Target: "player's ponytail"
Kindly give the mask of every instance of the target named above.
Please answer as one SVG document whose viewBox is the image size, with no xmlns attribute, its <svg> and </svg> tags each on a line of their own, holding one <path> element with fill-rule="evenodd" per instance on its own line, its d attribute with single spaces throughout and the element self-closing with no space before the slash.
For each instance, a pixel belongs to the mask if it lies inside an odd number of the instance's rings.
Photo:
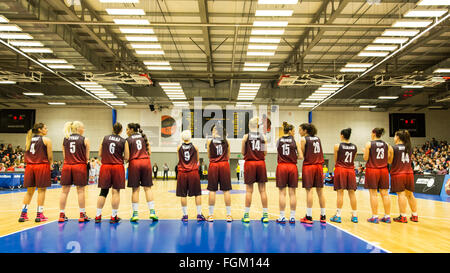
<svg viewBox="0 0 450 273">
<path fill-rule="evenodd" d="M 64 124 L 64 128 L 63 132 L 66 139 L 67 138 L 68 139 L 72 133 L 72 128 L 73 122 L 67 122 Z"/>
<path fill-rule="evenodd" d="M 33 134 L 38 134 L 40 129 L 44 128 L 45 124 L 41 123 L 38 123 L 34 124 L 34 125 L 32 129 L 31 129 L 27 132 L 26 141 L 26 151 L 29 151 L 31 145 L 31 141 Z"/>
<path fill-rule="evenodd" d="M 283 130 L 285 134 L 290 133 L 288 132 L 294 129 L 294 126 L 290 124 L 286 123 L 288 122 L 283 122 Z"/>
<path fill-rule="evenodd" d="M 373 133 L 375 134 L 377 138 L 379 138 L 384 134 L 385 130 L 384 128 L 375 128 L 372 130 L 372 134 Z"/>
<path fill-rule="evenodd" d="M 407 153 L 410 153 L 412 149 L 410 137 L 410 134 L 408 130 L 400 130 L 395 133 L 398 138 L 402 141 L 405 146 L 405 148 Z"/>
<path fill-rule="evenodd" d="M 122 124 L 118 122 L 116 122 L 113 126 L 113 133 L 117 135 L 119 135 L 121 133 L 122 129 Z"/>
<path fill-rule="evenodd" d="M 344 137 L 345 140 L 349 140 L 351 135 L 352 130 L 351 128 L 347 128 L 342 130 L 341 130 L 340 134 Z"/>
<path fill-rule="evenodd" d="M 142 129 L 141 129 L 139 124 L 136 124 L 139 126 L 138 131 L 144 139 L 145 145 L 147 152 L 149 152 L 149 142 L 147 137 L 144 133 Z"/>
</svg>

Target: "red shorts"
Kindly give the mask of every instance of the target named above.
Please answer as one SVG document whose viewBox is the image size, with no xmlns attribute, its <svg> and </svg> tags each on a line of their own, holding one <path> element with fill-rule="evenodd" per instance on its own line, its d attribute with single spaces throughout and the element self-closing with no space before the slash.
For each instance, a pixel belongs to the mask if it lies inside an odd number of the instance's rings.
<svg viewBox="0 0 450 273">
<path fill-rule="evenodd" d="M 153 186 L 152 177 L 152 168 L 150 159 L 146 158 L 147 159 L 135 159 L 129 162 L 128 171 L 128 182 L 127 187 L 135 188 L 141 186 L 149 187 Z"/>
<path fill-rule="evenodd" d="M 376 169 L 374 168 L 366 168 L 365 178 L 365 182 L 364 187 L 367 189 L 389 189 L 389 172 L 387 168 Z"/>
<path fill-rule="evenodd" d="M 182 197 L 191 196 L 198 196 L 202 194 L 200 180 L 200 178 L 198 170 L 191 170 L 193 171 L 185 172 L 180 171 L 178 172 L 177 181 L 176 196 Z"/>
<path fill-rule="evenodd" d="M 114 189 L 124 189 L 125 187 L 125 173 L 124 166 L 121 164 L 102 164 L 100 169 L 98 187 L 102 189 L 108 189 L 112 187 Z"/>
<path fill-rule="evenodd" d="M 297 188 L 298 186 L 298 169 L 296 164 L 292 163 L 278 163 L 276 170 L 276 186 L 279 188 L 283 188 L 287 186 L 291 188 Z"/>
<path fill-rule="evenodd" d="M 334 172 L 334 178 L 333 182 L 335 191 L 340 190 L 355 190 L 359 187 L 356 184 L 356 177 L 355 170 L 353 169 L 339 167 L 335 167 Z"/>
<path fill-rule="evenodd" d="M 414 177 L 413 173 L 408 173 L 410 174 L 391 174 L 391 192 L 401 192 L 405 190 L 405 189 L 409 191 L 414 192 L 415 185 L 414 182 Z"/>
<path fill-rule="evenodd" d="M 319 188 L 323 188 L 324 184 L 323 175 L 323 165 L 321 164 L 316 164 L 312 165 L 303 165 L 302 170 L 302 187 L 308 189 L 314 187 Z"/>
<path fill-rule="evenodd" d="M 207 189 L 210 191 L 217 191 L 218 189 L 218 184 L 220 184 L 220 190 L 224 191 L 228 191 L 232 189 L 230 173 L 230 169 L 229 162 L 227 161 L 224 161 L 215 163 L 210 162 L 208 172 L 208 185 Z"/>
<path fill-rule="evenodd" d="M 267 173 L 266 168 L 265 161 L 245 161 L 244 164 L 244 183 L 247 184 L 251 184 L 256 182 L 259 183 L 264 183 L 268 181 L 267 178 Z"/>
<path fill-rule="evenodd" d="M 63 166 L 61 174 L 61 180 L 60 184 L 66 186 L 72 185 L 81 186 L 86 186 L 88 183 L 87 169 L 87 165 L 85 164 L 76 164 L 72 165 L 68 164 L 63 164 Z"/>
<path fill-rule="evenodd" d="M 27 164 L 27 165 L 25 169 L 23 186 L 24 188 L 33 187 L 41 188 L 50 187 L 51 185 L 51 175 L 50 166 L 47 162 L 43 164 Z"/>
</svg>

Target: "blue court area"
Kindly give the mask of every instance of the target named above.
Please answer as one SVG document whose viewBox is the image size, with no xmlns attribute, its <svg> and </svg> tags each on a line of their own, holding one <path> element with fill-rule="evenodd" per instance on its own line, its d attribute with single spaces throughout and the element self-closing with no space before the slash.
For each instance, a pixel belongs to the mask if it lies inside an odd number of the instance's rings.
<svg viewBox="0 0 450 273">
<path fill-rule="evenodd" d="M 76 220 L 70 220 L 65 223 L 52 222 L 6 236 L 0 237 L 0 253 L 148 253 L 384 253 L 385 251 L 342 230 L 332 225 L 315 222 L 312 226 L 299 223 L 282 225 L 272 221 L 266 225 L 257 220 L 247 224 L 236 221 L 228 223 L 223 220 L 217 220 L 213 223 L 205 222 L 198 223 L 194 219 L 185 224 L 179 220 L 162 220 L 155 222 L 148 220 L 141 220 L 137 223 L 130 223 L 127 219 L 118 224 L 111 224 L 106 220 L 98 225 L 93 222 L 79 224 Z"/>
</svg>

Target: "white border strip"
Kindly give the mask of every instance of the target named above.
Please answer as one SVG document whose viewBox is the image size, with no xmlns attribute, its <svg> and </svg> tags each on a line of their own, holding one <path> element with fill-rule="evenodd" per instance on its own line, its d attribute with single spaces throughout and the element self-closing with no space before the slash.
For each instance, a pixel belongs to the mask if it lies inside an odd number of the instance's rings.
<svg viewBox="0 0 450 273">
<path fill-rule="evenodd" d="M 41 226 L 49 224 L 58 221 L 56 220 L 52 220 L 54 221 L 49 221 L 43 224 L 31 227 L 21 230 L 17 231 L 1 236 L 0 237 L 1 238 L 12 235 L 16 233 L 22 232 L 27 230 L 35 228 Z"/>
</svg>

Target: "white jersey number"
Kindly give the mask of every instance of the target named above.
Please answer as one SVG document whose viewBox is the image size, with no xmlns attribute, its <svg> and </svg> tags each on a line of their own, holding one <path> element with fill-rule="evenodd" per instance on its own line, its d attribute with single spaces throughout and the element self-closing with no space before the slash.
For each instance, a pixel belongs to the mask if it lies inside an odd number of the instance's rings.
<svg viewBox="0 0 450 273">
<path fill-rule="evenodd" d="M 184 154 L 184 158 L 186 162 L 187 160 L 187 163 L 190 159 L 190 152 L 189 151 L 185 151 Z"/>
<path fill-rule="evenodd" d="M 288 144 L 283 144 L 282 147 L 282 154 L 288 156 L 290 153 L 290 145 Z"/>
<path fill-rule="evenodd" d="M 223 149 L 222 145 L 218 145 L 220 146 L 216 146 L 216 150 L 218 150 L 216 152 L 218 156 L 222 155 L 223 153 Z"/>
<path fill-rule="evenodd" d="M 116 144 L 114 143 L 110 143 L 109 148 L 109 150 L 110 154 L 114 154 L 115 150 L 115 148 Z"/>
<path fill-rule="evenodd" d="M 382 148 L 377 148 L 376 151 L 377 152 L 376 159 L 384 159 L 385 154 L 384 153 L 384 149 Z"/>
<path fill-rule="evenodd" d="M 136 143 L 138 151 L 139 150 L 143 149 L 142 148 L 142 141 L 141 140 L 137 140 Z"/>
<path fill-rule="evenodd" d="M 344 162 L 347 163 L 351 163 L 352 161 L 352 153 L 350 152 L 345 152 L 345 158 Z"/>
<path fill-rule="evenodd" d="M 260 151 L 261 149 L 261 147 L 260 140 L 252 140 L 251 142 L 252 146 L 252 150 Z"/>
<path fill-rule="evenodd" d="M 70 148 L 70 153 L 74 154 L 76 151 L 76 145 L 75 147 L 76 143 L 74 142 L 70 142 L 69 146 Z"/>
<path fill-rule="evenodd" d="M 402 153 L 402 157 L 401 159 L 402 163 L 410 163 L 409 156 L 407 153 L 403 152 Z"/>
<path fill-rule="evenodd" d="M 316 153 L 320 153 L 321 149 L 320 148 L 320 143 L 318 142 L 313 142 L 314 149 L 313 152 Z"/>
<path fill-rule="evenodd" d="M 35 143 L 32 143 L 30 147 L 30 152 L 34 155 L 36 151 L 35 150 Z"/>
</svg>

